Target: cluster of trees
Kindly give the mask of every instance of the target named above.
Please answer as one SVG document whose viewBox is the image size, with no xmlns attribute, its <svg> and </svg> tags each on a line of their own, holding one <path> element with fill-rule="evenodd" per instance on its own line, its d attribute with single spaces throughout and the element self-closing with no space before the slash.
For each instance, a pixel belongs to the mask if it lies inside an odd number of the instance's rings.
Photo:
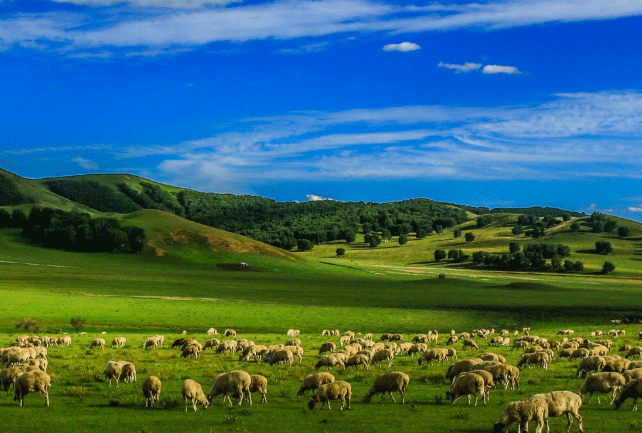
<svg viewBox="0 0 642 433">
<path fill-rule="evenodd" d="M 588 219 L 588 224 L 591 228 L 594 233 L 613 233 L 617 228 L 617 233 L 620 238 L 625 238 L 630 236 L 630 229 L 625 226 L 619 226 L 617 221 L 610 218 L 605 215 L 598 212 L 594 212 Z"/>
<path fill-rule="evenodd" d="M 519 244 L 515 242 L 510 242 L 508 253 L 491 253 L 484 251 L 478 251 L 472 254 L 472 262 L 477 265 L 483 265 L 489 267 L 505 270 L 517 271 L 538 270 L 544 269 L 547 264 L 547 260 L 550 260 L 550 267 L 555 270 L 569 270 L 571 263 L 574 271 L 583 270 L 583 265 L 580 261 L 574 263 L 569 260 L 562 262 L 562 259 L 570 256 L 571 252 L 570 247 L 560 244 L 530 244 L 525 246 L 522 250 Z"/>
<path fill-rule="evenodd" d="M 140 186 L 142 187 L 142 191 L 138 192 L 123 182 L 118 185 L 119 190 L 142 208 L 149 209 L 157 209 L 172 213 L 185 218 L 185 210 L 172 194 L 160 188 L 160 186 L 147 182 L 140 182 Z"/>
<path fill-rule="evenodd" d="M 538 214 L 531 213 L 519 215 L 516 225 L 512 228 L 512 235 L 519 235 L 524 234 L 527 236 L 534 238 L 544 237 L 546 229 L 557 226 L 562 223 L 562 220 L 558 219 L 552 214 L 544 215 L 541 219 Z M 570 213 L 564 213 L 562 218 L 566 221 L 571 219 Z"/>
<path fill-rule="evenodd" d="M 141 207 L 123 195 L 106 186 L 94 181 L 56 180 L 45 182 L 51 191 L 66 198 L 99 211 L 104 212 L 130 213 L 142 209 Z"/>
<path fill-rule="evenodd" d="M 471 257 L 466 254 L 461 250 L 454 249 L 450 250 L 446 253 L 446 251 L 441 249 L 437 249 L 434 254 L 435 261 L 441 261 L 447 258 L 452 261 L 457 263 L 466 261 Z"/>
<path fill-rule="evenodd" d="M 16 211 L 11 219 L 11 226 L 22 228 L 22 235 L 32 241 L 45 247 L 72 251 L 91 252 L 112 252 L 135 253 L 141 250 L 144 245 L 145 233 L 142 228 L 133 226 L 123 227 L 115 218 L 98 218 L 92 219 L 87 213 L 69 212 L 47 208 L 34 207 L 24 221 L 18 213 L 18 218 L 14 218 Z M 3 216 L 0 220 L 7 217 Z"/>
</svg>

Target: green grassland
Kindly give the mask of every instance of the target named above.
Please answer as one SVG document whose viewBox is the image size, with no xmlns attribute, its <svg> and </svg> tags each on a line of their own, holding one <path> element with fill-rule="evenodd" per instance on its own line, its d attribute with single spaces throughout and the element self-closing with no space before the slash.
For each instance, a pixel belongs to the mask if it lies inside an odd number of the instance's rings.
<svg viewBox="0 0 642 433">
<path fill-rule="evenodd" d="M 518 329 L 529 325 L 535 334 L 552 339 L 558 329 L 571 327 L 582 337 L 597 329 L 624 328 L 628 334 L 614 343 L 635 345 L 641 325 L 613 325 L 611 319 L 642 316 L 642 227 L 637 223 L 618 219 L 618 223 L 631 228 L 631 236 L 623 240 L 610 234 L 594 234 L 580 218 L 581 231 L 571 232 L 570 221 L 547 231 L 546 236 L 535 240 L 510 234 L 518 215 L 493 214 L 493 223 L 478 230 L 473 221 L 457 226 L 476 235 L 472 244 L 453 237 L 452 228 L 400 246 L 396 237 L 373 250 L 362 242 L 319 244 L 307 253 L 291 253 L 236 235 L 194 223 L 162 211 L 144 210 L 125 215 L 110 213 L 124 224 L 144 227 L 148 243 L 140 254 L 78 253 L 40 248 L 21 237 L 18 229 L 0 229 L 0 348 L 9 345 L 20 332 L 14 326 L 24 316 L 42 321 L 41 334 L 74 336 L 71 348 L 50 348 L 51 407 L 44 418 L 41 396 L 28 395 L 25 408 L 18 408 L 11 395 L 0 393 L 5 431 L 17 431 L 27 418 L 34 431 L 89 431 L 93 433 L 117 431 L 274 431 L 407 431 L 472 432 L 489 431 L 507 402 L 542 392 L 558 389 L 578 390 L 582 380 L 572 377 L 577 363 L 555 360 L 548 370 L 523 370 L 520 390 L 493 389 L 488 407 L 445 404 L 445 366 L 418 366 L 415 358 L 397 357 L 393 368 L 407 372 L 412 378 L 405 406 L 376 398 L 368 406 L 360 401 L 373 379 L 389 368 L 375 366 L 368 371 L 336 371 L 337 378 L 353 384 L 353 410 L 348 412 L 311 410 L 295 395 L 302 377 L 313 372 L 322 329 L 335 328 L 365 333 L 401 332 L 409 336 L 436 328 L 441 334 L 483 327 Z M 178 352 L 168 347 L 183 330 L 203 343 L 206 328 L 237 328 L 240 336 L 261 344 L 284 343 L 287 328 L 301 329 L 305 357 L 291 367 L 242 362 L 236 356 L 207 353 L 199 360 L 181 359 Z M 461 249 L 469 255 L 476 251 L 505 252 L 513 241 L 569 245 L 572 260 L 585 262 L 584 273 L 526 272 L 497 271 L 465 263 L 434 262 L 435 249 Z M 265 375 L 269 381 L 268 404 L 228 408 L 219 400 L 207 411 L 185 413 L 180 398 L 181 381 L 192 377 L 208 389 L 216 375 L 236 368 Z M 594 401 L 582 409 L 586 431 L 605 432 L 642 431 L 642 422 L 628 403 L 618 412 Z M 140 381 L 110 388 L 101 376 L 106 361 L 120 359 L 135 362 Z M 84 208 L 49 192 L 42 184 L 26 180 L 21 191 L 43 204 L 70 210 Z M 164 383 L 159 406 L 145 411 L 140 383 L 149 375 L 158 375 Z M 89 350 L 90 340 L 103 334 L 108 344 L 114 336 L 124 335 L 129 342 L 125 349 Z M 155 352 L 140 348 L 147 334 L 164 333 L 167 344 Z M 123 175 L 91 178 L 114 188 L 121 181 L 135 186 L 140 179 Z M 611 241 L 613 252 L 605 256 L 593 252 L 597 240 Z M 84 317 L 87 335 L 78 335 L 69 323 L 72 317 Z M 520 357 L 516 350 L 494 349 L 514 365 Z M 599 274 L 603 262 L 607 260 L 617 265 L 613 274 Z M 562 431 L 565 420 L 551 420 L 552 431 Z M 335 255 L 338 246 L 346 249 L 344 258 Z M 475 355 L 460 352 L 460 359 Z"/>
</svg>

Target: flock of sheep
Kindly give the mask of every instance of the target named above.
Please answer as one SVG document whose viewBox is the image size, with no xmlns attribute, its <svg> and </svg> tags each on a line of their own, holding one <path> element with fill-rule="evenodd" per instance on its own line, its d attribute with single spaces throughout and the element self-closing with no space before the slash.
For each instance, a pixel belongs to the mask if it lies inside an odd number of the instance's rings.
<svg viewBox="0 0 642 433">
<path fill-rule="evenodd" d="M 341 401 L 341 409 L 351 409 L 352 385 L 346 381 L 336 380 L 330 369 L 361 368 L 365 371 L 374 365 L 392 367 L 395 358 L 403 354 L 417 357 L 418 365 L 450 362 L 445 375 L 450 384 L 444 394 L 453 405 L 464 396 L 470 406 L 472 397 L 487 404 L 491 389 L 500 386 L 513 390 L 520 387 L 520 371 L 537 367 L 545 370 L 554 359 L 578 360 L 575 377 L 585 378 L 577 393 L 565 390 L 555 390 L 508 403 L 493 428 L 496 433 L 507 431 L 515 423 L 519 431 L 528 431 L 528 422 L 536 423 L 536 433 L 541 431 L 551 417 L 567 416 L 569 432 L 574 418 L 579 422 L 579 431 L 583 432 L 583 422 L 579 410 L 595 393 L 599 404 L 601 394 L 608 394 L 616 410 L 628 399 L 633 399 L 633 410 L 637 410 L 637 398 L 642 396 L 642 347 L 623 343 L 618 349 L 625 355 L 609 354 L 613 349 L 613 340 L 625 334 L 622 330 L 609 330 L 607 339 L 600 330 L 583 337 L 574 337 L 571 329 L 558 331 L 559 339 L 551 340 L 532 335 L 529 328 L 523 328 L 522 333 L 505 330 L 481 329 L 458 334 L 453 331 L 447 337 L 445 347 L 428 347 L 438 344 L 440 336 L 436 330 L 416 335 L 407 343 L 403 334 L 382 334 L 376 342 L 372 333 L 361 336 L 349 331 L 324 330 L 321 335 L 332 339 L 338 336 L 338 342 L 328 341 L 320 345 L 314 367 L 318 372 L 305 376 L 296 394 L 302 398 L 308 390 L 313 392 L 307 406 L 312 410 L 318 404 L 330 406 L 332 401 Z M 51 379 L 47 372 L 48 365 L 47 354 L 49 346 L 70 346 L 72 337 L 66 336 L 60 338 L 21 335 L 8 347 L 0 349 L 0 360 L 5 367 L 0 372 L 0 390 L 7 391 L 13 386 L 15 400 L 23 407 L 26 394 L 38 392 L 42 394 L 48 408 Z M 261 345 L 243 338 L 233 339 L 237 332 L 229 328 L 223 334 L 228 340 L 219 340 L 217 329 L 211 328 L 206 332 L 211 338 L 202 344 L 194 339 L 184 337 L 176 339 L 170 347 L 180 350 L 181 357 L 198 359 L 203 351 L 211 348 L 216 354 L 237 354 L 239 361 L 291 365 L 297 359 L 301 364 L 304 352 L 298 330 L 288 329 L 286 344 Z M 183 381 L 182 392 L 186 412 L 190 406 L 195 412 L 199 404 L 206 410 L 219 395 L 231 406 L 234 398 L 240 406 L 245 401 L 251 405 L 253 392 L 261 394 L 261 403 L 267 403 L 268 380 L 265 376 L 235 370 L 219 374 L 206 394 L 200 384 L 190 378 Z M 395 401 L 393 393 L 399 392 L 403 404 L 411 376 L 401 371 L 390 371 L 377 377 L 363 398 L 367 404 L 375 394 L 387 394 Z M 102 372 L 108 385 L 137 382 L 136 366 L 130 361 L 108 361 Z M 157 376 L 152 375 L 143 380 L 142 387 L 146 407 L 152 407 L 159 400 L 162 384 Z M 503 347 L 522 352 L 516 365 L 507 364 L 504 356 L 491 352 L 480 353 L 480 344 Z M 163 335 L 152 335 L 142 343 L 142 350 L 155 350 L 164 345 Z M 104 349 L 106 343 L 103 338 L 95 338 L 89 344 L 90 349 Z M 115 337 L 110 346 L 115 349 L 125 347 L 128 341 L 123 337 Z M 475 357 L 459 360 L 456 346 L 461 343 L 460 352 L 474 351 Z"/>
</svg>

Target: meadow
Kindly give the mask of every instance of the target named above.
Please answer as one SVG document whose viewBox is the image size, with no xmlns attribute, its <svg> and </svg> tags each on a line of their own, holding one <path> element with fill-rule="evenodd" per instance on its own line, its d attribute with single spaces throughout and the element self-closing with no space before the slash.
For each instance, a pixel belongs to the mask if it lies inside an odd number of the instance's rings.
<svg viewBox="0 0 642 433">
<path fill-rule="evenodd" d="M 547 370 L 522 370 L 520 390 L 492 389 L 489 406 L 468 407 L 463 399 L 452 406 L 445 400 L 447 365 L 417 365 L 417 357 L 397 356 L 392 367 L 373 367 L 369 370 L 331 371 L 339 379 L 353 384 L 352 411 L 307 409 L 306 399 L 295 396 L 302 378 L 313 372 L 319 346 L 328 339 L 320 331 L 329 328 L 367 333 L 401 332 L 408 338 L 435 328 L 442 334 L 436 347 L 444 347 L 446 335 L 452 328 L 459 332 L 481 327 L 514 330 L 530 325 L 533 333 L 553 340 L 558 329 L 572 327 L 578 335 L 588 337 L 591 331 L 622 327 L 628 334 L 614 341 L 614 352 L 625 341 L 635 346 L 642 325 L 614 325 L 610 320 L 639 315 L 642 302 L 637 253 L 640 247 L 637 238 L 616 243 L 613 260 L 623 264 L 612 274 L 562 274 L 547 272 L 502 272 L 431 261 L 432 250 L 452 243 L 452 233 L 433 236 L 401 247 L 392 242 L 373 250 L 354 243 L 343 258 L 333 254 L 337 244 L 317 246 L 306 254 L 257 254 L 245 243 L 235 250 L 214 248 L 210 242 L 193 242 L 212 234 L 203 232 L 184 241 L 168 240 L 165 227 L 145 213 L 133 218 L 151 233 L 150 240 L 163 254 L 152 248 L 136 256 L 102 253 L 84 254 L 39 248 L 26 242 L 15 229 L 0 229 L 0 347 L 8 346 L 22 331 L 14 326 L 24 317 L 40 319 L 42 327 L 38 334 L 57 336 L 67 333 L 74 338 L 71 347 L 50 347 L 49 372 L 52 378 L 51 407 L 44 410 L 42 396 L 28 394 L 24 408 L 19 408 L 9 393 L 0 395 L 6 431 L 17 431 L 27 417 L 34 431 L 134 431 L 157 432 L 187 430 L 198 432 L 327 431 L 376 432 L 393 431 L 488 432 L 507 403 L 540 392 L 563 389 L 578 391 L 582 381 L 574 377 L 576 363 L 556 359 Z M 179 351 L 168 346 L 184 332 L 204 343 L 208 327 L 237 329 L 239 338 L 247 338 L 259 344 L 285 343 L 287 328 L 300 328 L 304 360 L 289 367 L 239 361 L 237 356 L 206 353 L 199 359 L 181 359 Z M 191 377 L 208 390 L 217 374 L 237 368 L 268 377 L 268 403 L 231 407 L 217 399 L 209 410 L 185 413 L 180 391 L 183 380 Z M 642 420 L 630 410 L 630 401 L 617 413 L 603 400 L 598 406 L 595 399 L 581 410 L 586 431 L 613 432 L 642 431 Z M 360 402 L 375 377 L 390 370 L 402 370 L 412 377 L 404 405 L 375 397 L 370 404 Z M 138 371 L 138 383 L 109 387 L 101 374 L 108 359 L 134 361 Z M 160 404 L 145 410 L 140 384 L 151 374 L 163 381 Z M 499 225 L 475 232 L 481 243 L 469 248 L 504 248 L 497 238 L 506 231 Z M 125 349 L 88 349 L 91 339 L 102 336 L 109 344 L 116 335 L 128 338 Z M 164 334 L 167 343 L 156 351 L 143 350 L 141 346 L 147 335 Z M 505 348 L 489 348 L 480 340 L 481 349 L 503 354 L 509 363 L 516 364 L 521 353 Z M 86 319 L 82 336 L 69 324 L 73 316 Z M 573 249 L 592 259 L 585 240 Z M 561 431 L 566 422 L 561 419 L 551 420 L 552 431 Z M 459 349 L 459 360 L 476 355 Z M 243 262 L 250 264 L 246 270 L 231 266 Z M 554 242 L 571 236 L 562 230 Z M 180 229 L 195 233 L 191 222 Z"/>
</svg>

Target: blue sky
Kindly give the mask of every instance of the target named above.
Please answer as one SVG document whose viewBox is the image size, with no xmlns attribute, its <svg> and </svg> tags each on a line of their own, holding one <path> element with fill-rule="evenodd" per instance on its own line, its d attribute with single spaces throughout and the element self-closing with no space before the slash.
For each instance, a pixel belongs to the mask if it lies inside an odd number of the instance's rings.
<svg viewBox="0 0 642 433">
<path fill-rule="evenodd" d="M 92 173 L 134 173 L 161 182 L 211 192 L 256 194 L 284 201 L 323 198 L 384 202 L 416 197 L 487 207 L 543 205 L 588 212 L 599 211 L 642 221 L 642 1 L 606 0 L 522 0 L 397 2 L 361 0 L 232 1 L 186 0 L 80 0 L 32 1 L 0 0 L 0 166 L 27 178 Z"/>
</svg>

